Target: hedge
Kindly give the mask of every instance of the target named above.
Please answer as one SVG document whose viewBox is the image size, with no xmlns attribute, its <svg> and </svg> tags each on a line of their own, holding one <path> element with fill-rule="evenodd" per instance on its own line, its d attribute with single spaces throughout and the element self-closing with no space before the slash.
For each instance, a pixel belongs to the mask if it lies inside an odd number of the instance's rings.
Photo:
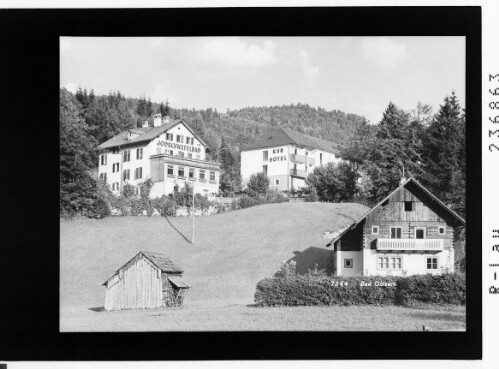
<svg viewBox="0 0 499 369">
<path fill-rule="evenodd" d="M 407 277 L 393 277 L 389 276 L 381 277 L 372 276 L 360 277 L 327 276 L 324 272 L 315 274 L 310 272 L 306 275 L 279 275 L 259 281 L 256 287 L 255 298 L 255 303 L 260 306 L 300 306 L 323 305 L 339 305 L 343 306 L 356 305 L 400 305 L 409 306 L 423 303 L 464 305 L 466 292 L 464 275 L 457 273 L 450 273 L 439 275 L 418 275 Z"/>
</svg>

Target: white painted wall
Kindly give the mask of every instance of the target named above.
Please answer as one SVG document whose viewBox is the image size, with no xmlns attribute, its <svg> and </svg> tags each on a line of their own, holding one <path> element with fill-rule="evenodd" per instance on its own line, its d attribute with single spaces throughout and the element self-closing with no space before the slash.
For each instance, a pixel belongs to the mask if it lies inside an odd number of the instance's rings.
<svg viewBox="0 0 499 369">
<path fill-rule="evenodd" d="M 107 182 L 111 190 L 113 183 L 119 183 L 119 190 L 111 191 L 115 194 L 119 194 L 126 182 L 137 187 L 150 177 L 150 156 L 155 154 L 164 153 L 169 153 L 172 149 L 174 157 L 180 152 L 184 152 L 185 157 L 189 159 L 189 152 L 193 159 L 206 160 L 206 149 L 202 143 L 192 135 L 190 131 L 181 123 L 167 131 L 173 134 L 173 141 L 166 140 L 166 132 L 162 134 L 152 140 L 148 143 L 125 147 L 115 154 L 113 154 L 113 150 L 109 149 L 102 152 L 101 155 L 107 155 L 107 165 L 101 165 L 101 156 L 99 156 L 99 163 L 98 174 L 106 173 Z M 219 174 L 217 171 L 216 176 L 216 185 L 209 183 L 200 186 L 199 191 L 196 188 L 196 192 L 205 194 L 207 189 L 209 193 L 218 192 Z M 183 145 L 201 150 L 198 152 L 183 150 L 173 147 L 168 147 L 169 143 L 177 144 L 177 135 L 183 135 Z M 154 194 L 158 194 L 157 197 L 169 192 L 164 192 L 170 189 L 173 191 L 173 184 L 169 185 L 167 180 L 160 192 L 160 185 L 155 185 Z M 123 150 L 130 150 L 130 161 L 122 162 Z M 142 166 L 142 178 L 138 179 L 134 179 L 135 169 Z M 130 180 L 123 181 L 123 171 L 129 169 L 130 171 Z M 112 173 L 113 163 L 119 163 L 119 172 Z M 137 149 L 143 148 L 142 159 L 137 159 Z M 194 140 L 193 144 L 186 145 L 186 137 L 188 137 Z M 151 197 L 153 193 L 151 190 Z"/>
<path fill-rule="evenodd" d="M 305 171 L 310 174 L 315 167 L 321 166 L 320 157 L 322 153 L 322 164 L 324 165 L 329 162 L 333 162 L 337 163 L 342 160 L 331 153 L 316 149 L 314 150 L 299 148 L 294 145 L 287 145 L 283 146 L 278 146 L 271 148 L 267 148 L 252 150 L 245 150 L 241 152 L 241 174 L 243 187 L 245 186 L 252 175 L 263 171 L 263 165 L 268 165 L 268 170 L 267 174 L 271 180 L 271 187 L 281 190 L 290 190 L 293 184 L 294 189 L 303 188 L 307 185 L 304 179 L 297 178 L 293 178 L 289 175 L 290 169 L 294 169 L 296 164 L 296 170 Z M 295 154 L 305 156 L 316 159 L 314 165 L 306 165 L 305 163 L 295 163 L 290 160 L 290 154 Z M 268 161 L 263 161 L 264 151 L 268 151 Z M 279 179 L 279 185 L 275 187 L 275 179 Z"/>
<path fill-rule="evenodd" d="M 363 270 L 363 255 L 362 251 L 336 251 L 335 254 L 336 270 L 336 274 L 338 275 L 350 277 L 351 276 L 362 276 Z M 345 268 L 345 259 L 353 259 L 353 268 Z"/>
<path fill-rule="evenodd" d="M 363 249 L 363 258 L 364 262 L 363 271 L 364 275 L 383 275 L 403 276 L 403 271 L 407 271 L 406 276 L 418 274 L 441 274 L 444 268 L 448 268 L 450 272 L 454 270 L 454 250 L 444 250 L 434 254 L 412 253 L 380 253 L 375 250 L 369 249 Z M 402 257 L 402 270 L 394 270 L 378 269 L 378 256 L 395 257 Z M 439 260 L 439 269 L 435 270 L 426 270 L 426 257 L 437 257 Z"/>
</svg>

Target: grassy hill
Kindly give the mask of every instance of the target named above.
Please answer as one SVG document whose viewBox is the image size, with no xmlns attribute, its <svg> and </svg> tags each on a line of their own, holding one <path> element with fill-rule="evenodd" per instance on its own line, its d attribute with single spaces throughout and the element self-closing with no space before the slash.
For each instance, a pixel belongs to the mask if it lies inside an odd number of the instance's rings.
<svg viewBox="0 0 499 369">
<path fill-rule="evenodd" d="M 326 241 L 320 236 L 323 231 L 344 227 L 365 212 L 366 208 L 358 204 L 294 203 L 284 203 L 259 206 L 238 211 L 196 218 L 195 244 L 190 244 L 192 218 L 133 217 L 111 218 L 100 220 L 61 221 L 61 306 L 82 306 L 95 307 L 102 306 L 104 301 L 104 288 L 101 284 L 140 250 L 145 250 L 164 253 L 185 270 L 184 279 L 192 287 L 187 298 L 187 303 L 197 302 L 221 304 L 238 301 L 252 304 L 256 283 L 261 279 L 271 275 L 278 270 L 282 261 L 295 258 L 298 269 L 304 271 L 318 263 L 323 267 L 329 267 L 331 251 L 324 247 Z"/>
<path fill-rule="evenodd" d="M 60 330 L 65 331 L 139 331 L 310 330 L 421 330 L 423 325 L 430 326 L 437 330 L 463 330 L 465 326 L 464 307 L 434 310 L 410 309 L 396 306 L 310 307 L 251 308 L 256 283 L 261 279 L 272 275 L 280 266 L 282 260 L 296 259 L 298 271 L 304 272 L 318 263 L 320 267 L 329 269 L 332 252 L 324 247 L 326 241 L 320 237 L 323 230 L 334 231 L 347 225 L 366 211 L 364 206 L 356 204 L 301 203 L 284 203 L 264 205 L 228 213 L 196 218 L 196 243 L 189 243 L 192 220 L 188 218 L 136 217 L 109 218 L 102 220 L 85 219 L 61 222 L 61 243 Z M 192 287 L 188 293 L 184 307 L 180 308 L 102 312 L 105 290 L 101 284 L 141 249 L 164 253 L 185 270 L 184 279 Z"/>
</svg>

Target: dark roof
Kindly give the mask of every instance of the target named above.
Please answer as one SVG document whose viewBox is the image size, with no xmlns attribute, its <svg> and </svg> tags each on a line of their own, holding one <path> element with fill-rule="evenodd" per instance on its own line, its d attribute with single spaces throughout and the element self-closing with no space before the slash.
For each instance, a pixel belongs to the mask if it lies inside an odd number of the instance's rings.
<svg viewBox="0 0 499 369">
<path fill-rule="evenodd" d="M 412 177 L 402 183 L 394 190 L 387 196 L 371 209 L 366 212 L 363 216 L 342 231 L 342 232 L 326 245 L 327 248 L 343 237 L 343 235 L 357 226 L 361 222 L 371 213 L 380 206 L 388 199 L 390 198 L 392 194 L 401 188 L 406 186 L 411 183 L 417 186 L 421 190 L 431 197 L 439 206 L 450 214 L 461 226 L 465 226 L 465 220 L 455 212 L 451 209 L 435 196 L 427 189 Z"/>
<path fill-rule="evenodd" d="M 186 283 L 182 281 L 180 277 L 176 276 L 169 276 L 168 279 L 172 284 L 179 288 L 191 288 Z"/>
<path fill-rule="evenodd" d="M 335 154 L 339 153 L 337 145 L 332 142 L 306 135 L 284 128 L 277 128 L 266 135 L 250 144 L 244 146 L 241 150 L 250 150 L 273 147 L 291 144 L 295 144 L 299 146 L 303 146 L 308 148 L 319 149 Z"/>
<path fill-rule="evenodd" d="M 109 280 L 119 273 L 119 271 L 130 264 L 137 256 L 141 254 L 157 267 L 163 272 L 172 273 L 183 273 L 183 270 L 175 264 L 163 254 L 145 251 L 141 251 L 128 261 L 122 266 L 109 278 L 103 283 L 103 286 L 107 284 Z"/>
<path fill-rule="evenodd" d="M 164 272 L 175 273 L 183 273 L 182 269 L 176 265 L 169 259 L 164 255 L 160 253 L 156 253 L 144 251 L 139 252 L 141 253 L 155 265 L 159 268 Z"/>
<path fill-rule="evenodd" d="M 170 122 L 157 127 L 150 127 L 134 128 L 120 133 L 108 140 L 98 146 L 98 149 L 106 149 L 121 146 L 128 145 L 150 141 L 166 131 L 174 127 L 181 122 L 204 146 L 207 146 L 205 142 L 201 139 L 183 119 L 179 119 L 170 121 Z M 129 131 L 133 134 L 138 134 L 138 136 L 128 140 Z"/>
</svg>

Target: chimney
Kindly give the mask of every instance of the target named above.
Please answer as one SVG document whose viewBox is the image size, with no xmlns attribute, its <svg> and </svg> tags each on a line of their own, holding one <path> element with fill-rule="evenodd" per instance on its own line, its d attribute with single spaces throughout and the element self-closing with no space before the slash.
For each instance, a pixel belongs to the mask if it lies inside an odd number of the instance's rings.
<svg viewBox="0 0 499 369">
<path fill-rule="evenodd" d="M 145 128 L 149 126 L 149 125 L 148 121 L 144 121 L 142 127 L 143 128 Z"/>
<path fill-rule="evenodd" d="M 402 166 L 402 174 L 401 178 L 399 182 L 399 186 L 400 186 L 408 179 L 405 176 L 405 168 L 406 167 Z"/>
<path fill-rule="evenodd" d="M 161 126 L 161 115 L 160 113 L 153 115 L 154 123 L 154 127 L 158 127 Z"/>
<path fill-rule="evenodd" d="M 168 124 L 170 121 L 170 117 L 165 115 L 165 116 L 162 117 L 162 124 Z"/>
</svg>

